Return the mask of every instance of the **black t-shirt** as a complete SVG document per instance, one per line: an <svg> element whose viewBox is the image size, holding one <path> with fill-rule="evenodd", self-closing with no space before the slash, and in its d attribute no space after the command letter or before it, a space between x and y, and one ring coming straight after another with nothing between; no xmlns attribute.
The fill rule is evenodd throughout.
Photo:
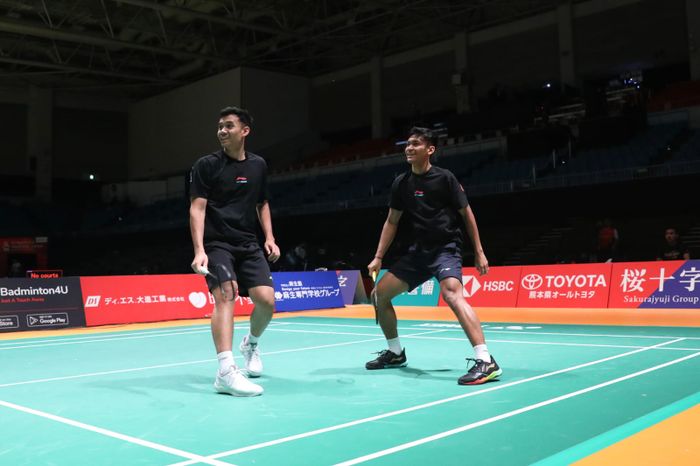
<svg viewBox="0 0 700 466"><path fill-rule="evenodd" d="M190 177L190 196L194 198L199 197L207 199L205 218L204 241L225 241L235 245L243 245L257 242L258 219L256 206L269 199L267 183L267 165L263 158L250 152L246 152L246 158L241 161L230 158L221 150L198 159L193 166Z"/></svg>
<svg viewBox="0 0 700 466"><path fill-rule="evenodd" d="M684 254L689 252L688 248L682 243L679 240L675 245L671 245L666 242L657 257L664 260L684 260Z"/></svg>
<svg viewBox="0 0 700 466"><path fill-rule="evenodd" d="M462 187L454 175L448 170L433 165L428 171L420 176L412 172L403 173L396 178L392 185L389 207L396 210L402 211L413 228L414 242L422 247L427 248L443 245L453 242L460 246L462 242L462 234L460 229L461 217L458 211L468 205L467 197Z"/></svg>

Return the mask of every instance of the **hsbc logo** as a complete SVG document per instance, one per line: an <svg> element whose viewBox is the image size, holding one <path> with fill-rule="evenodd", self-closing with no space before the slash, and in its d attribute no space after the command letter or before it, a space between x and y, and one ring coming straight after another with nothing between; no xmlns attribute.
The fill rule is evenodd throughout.
<svg viewBox="0 0 700 466"><path fill-rule="evenodd" d="M481 287L481 283L477 279L477 278L471 275L462 275L463 283L463 296L468 298L473 296Z"/></svg>
<svg viewBox="0 0 700 466"><path fill-rule="evenodd" d="M511 280L484 280L483 283L478 281L477 277L470 275L463 275L463 296L467 298L472 297L480 290L487 292L496 292L513 291L514 289L515 282Z"/></svg>
<svg viewBox="0 0 700 466"><path fill-rule="evenodd" d="M99 307L101 299L101 298L100 294L96 296L88 296L85 302L85 308L88 308Z"/></svg>

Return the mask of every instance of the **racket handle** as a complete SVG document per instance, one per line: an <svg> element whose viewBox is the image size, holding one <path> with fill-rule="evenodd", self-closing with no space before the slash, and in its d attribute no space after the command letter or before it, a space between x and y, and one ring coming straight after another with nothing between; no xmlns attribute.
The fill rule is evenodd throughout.
<svg viewBox="0 0 700 466"><path fill-rule="evenodd" d="M371 274L373 282L377 283L376 282L377 276L377 271L375 270L374 272L373 270Z"/></svg>

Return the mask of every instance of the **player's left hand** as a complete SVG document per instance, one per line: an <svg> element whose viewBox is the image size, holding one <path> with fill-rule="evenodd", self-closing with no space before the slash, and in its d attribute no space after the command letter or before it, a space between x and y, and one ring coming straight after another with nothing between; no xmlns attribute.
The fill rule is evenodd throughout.
<svg viewBox="0 0 700 466"><path fill-rule="evenodd" d="M275 263L280 257L280 249L276 244L274 240L267 240L264 244L264 248L269 262Z"/></svg>
<svg viewBox="0 0 700 466"><path fill-rule="evenodd" d="M476 254L475 259L475 266L480 275L484 275L488 273L489 267L488 261L484 253L481 252Z"/></svg>

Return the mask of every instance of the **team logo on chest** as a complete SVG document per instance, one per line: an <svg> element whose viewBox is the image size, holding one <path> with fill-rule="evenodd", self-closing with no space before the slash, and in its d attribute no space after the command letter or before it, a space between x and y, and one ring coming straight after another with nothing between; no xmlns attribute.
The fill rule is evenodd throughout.
<svg viewBox="0 0 700 466"><path fill-rule="evenodd" d="M247 184L248 182L248 181L247 177L239 176L235 178L235 183L238 184Z"/></svg>
<svg viewBox="0 0 700 466"><path fill-rule="evenodd" d="M415 190L414 195L416 197L424 197L425 194L424 191L420 190Z"/></svg>

